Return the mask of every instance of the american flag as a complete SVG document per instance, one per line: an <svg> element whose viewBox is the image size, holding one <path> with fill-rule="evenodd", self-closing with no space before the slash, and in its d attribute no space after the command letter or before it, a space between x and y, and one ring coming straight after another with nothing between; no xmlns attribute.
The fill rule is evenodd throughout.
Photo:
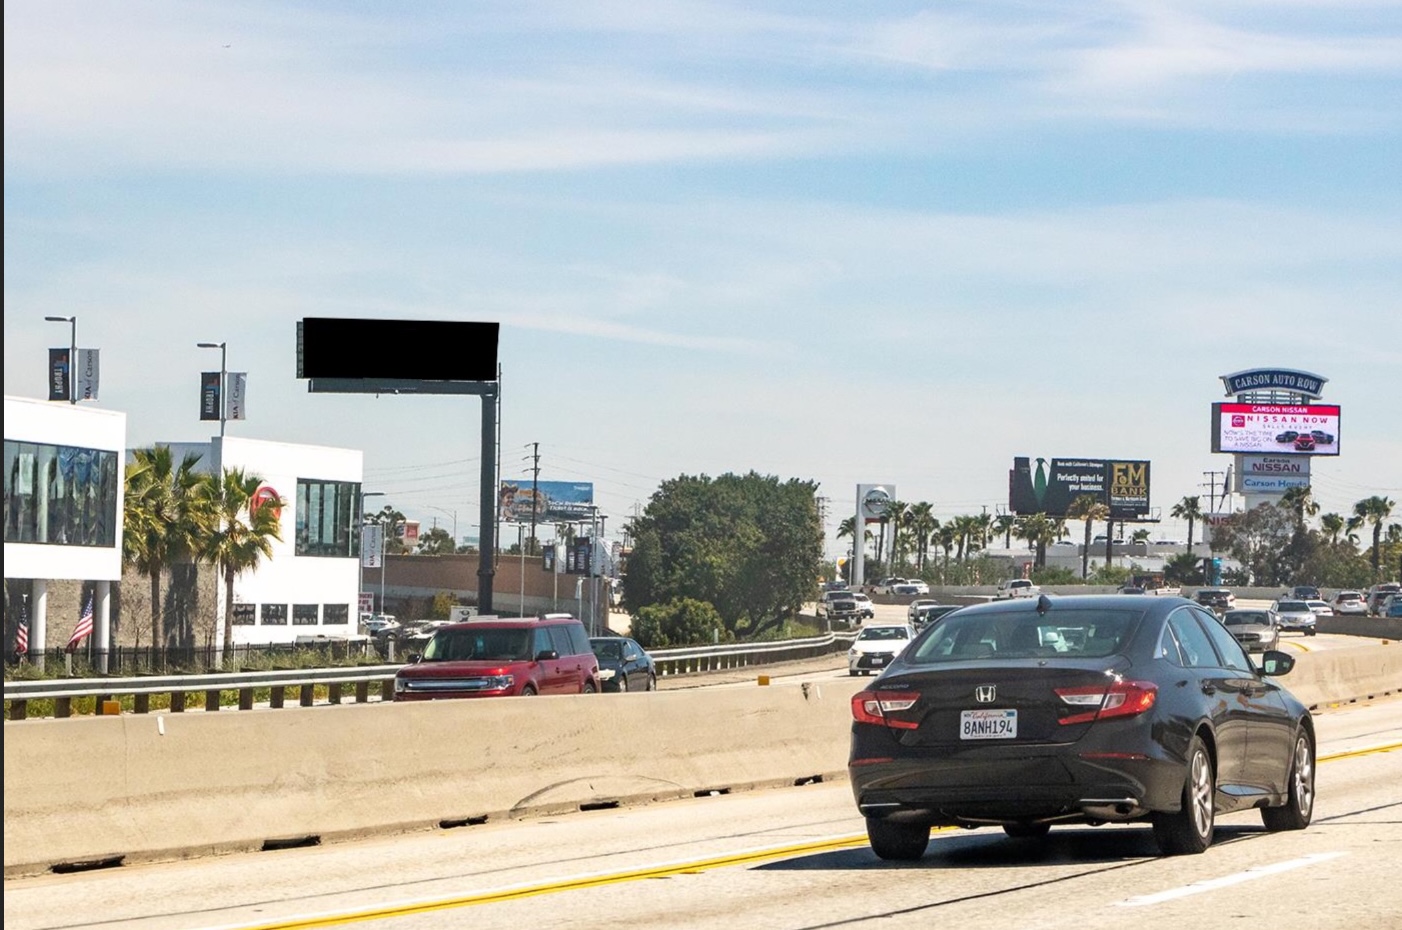
<svg viewBox="0 0 1402 930"><path fill-rule="evenodd" d="M71 653L75 651L81 640L92 633L94 617L93 608L93 598L90 594L78 623L65 648L67 652Z"/></svg>
<svg viewBox="0 0 1402 930"><path fill-rule="evenodd" d="M27 654L29 646L29 622L27 610L27 598L21 598L20 615L16 632L15 649L16 656L23 656Z"/></svg>

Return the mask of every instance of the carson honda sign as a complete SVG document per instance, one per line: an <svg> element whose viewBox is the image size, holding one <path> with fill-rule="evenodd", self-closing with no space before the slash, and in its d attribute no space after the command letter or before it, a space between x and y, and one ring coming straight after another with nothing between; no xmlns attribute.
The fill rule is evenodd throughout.
<svg viewBox="0 0 1402 930"><path fill-rule="evenodd" d="M1310 457L1299 455L1241 455L1236 473L1236 491L1249 494L1270 493L1282 493L1294 487L1308 487L1310 483Z"/></svg>

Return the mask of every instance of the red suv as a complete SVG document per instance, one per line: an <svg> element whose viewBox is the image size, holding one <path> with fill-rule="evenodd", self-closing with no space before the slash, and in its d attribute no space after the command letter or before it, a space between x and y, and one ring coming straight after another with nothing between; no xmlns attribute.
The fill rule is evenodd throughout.
<svg viewBox="0 0 1402 930"><path fill-rule="evenodd" d="M581 621L565 614L539 618L505 619L486 617L440 627L434 632L423 653L395 675L394 701L448 698L596 693L600 687L598 662Z"/></svg>

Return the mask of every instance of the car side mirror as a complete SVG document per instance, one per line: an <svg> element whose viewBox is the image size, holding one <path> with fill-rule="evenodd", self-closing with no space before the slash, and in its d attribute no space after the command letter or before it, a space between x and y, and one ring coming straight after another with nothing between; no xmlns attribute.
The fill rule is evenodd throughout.
<svg viewBox="0 0 1402 930"><path fill-rule="evenodd" d="M624 661L628 662L635 661L640 657L634 653L629 653L624 656Z"/></svg>
<svg viewBox="0 0 1402 930"><path fill-rule="evenodd" d="M1296 659L1292 655L1276 650L1268 650L1261 657L1261 672L1268 677L1278 677L1289 673L1295 667Z"/></svg>
<svg viewBox="0 0 1402 930"><path fill-rule="evenodd" d="M409 663L416 664L422 661L422 654L416 652L414 653L409 653L407 657Z"/></svg>
<svg viewBox="0 0 1402 930"><path fill-rule="evenodd" d="M558 652L554 650L541 650L535 657L535 661L542 661L555 660L559 658Z"/></svg>

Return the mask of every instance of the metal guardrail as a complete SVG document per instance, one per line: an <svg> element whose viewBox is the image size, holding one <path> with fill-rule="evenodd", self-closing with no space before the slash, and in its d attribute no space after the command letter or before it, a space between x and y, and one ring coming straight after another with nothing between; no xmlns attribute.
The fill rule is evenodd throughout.
<svg viewBox="0 0 1402 930"><path fill-rule="evenodd" d="M205 711L219 711L223 692L238 691L240 709L252 709L255 690L269 690L271 707L285 707L288 688L296 691L299 706L312 706L316 687L326 686L331 704L341 704L346 686L352 686L356 703L369 702L372 689L378 687L380 701L392 699L394 674L404 666L400 663L365 666L220 673L74 679L68 678L10 681L4 683L4 699L10 706L9 719L26 720L29 700L53 699L55 717L71 717L73 699L95 697L99 714L103 712L105 702L132 695L135 713L149 713L152 694L170 694L170 712L185 712L189 693L203 693ZM824 655L847 648L854 634L831 633L820 637L763 643L742 643L652 651L659 674L665 676L716 671L771 664Z"/></svg>

